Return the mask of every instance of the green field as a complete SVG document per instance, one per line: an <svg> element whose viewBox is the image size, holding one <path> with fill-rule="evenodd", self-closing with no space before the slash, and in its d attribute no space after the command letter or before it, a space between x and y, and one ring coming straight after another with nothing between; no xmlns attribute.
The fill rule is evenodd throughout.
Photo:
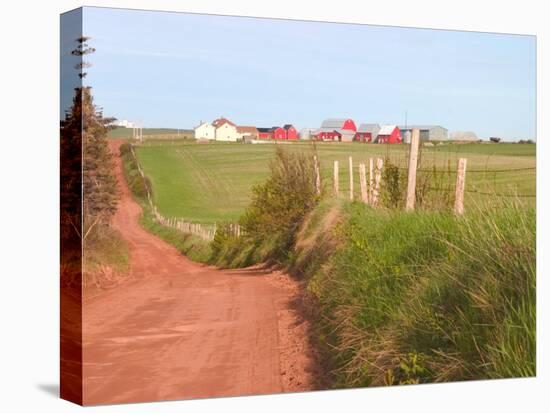
<svg viewBox="0 0 550 413"><path fill-rule="evenodd" d="M178 140L157 142L150 141L137 148L137 154L147 176L151 179L155 202L162 214L169 217L181 217L192 221L206 223L227 220L237 220L248 204L252 186L268 177L269 165L276 147L273 143L256 145L233 143L200 144ZM422 146L419 169L424 170L452 171L444 177L450 182L454 182L454 170L459 157L468 158L468 170L466 180L466 206L475 202L493 202L506 196L518 195L528 202L534 203L535 185L536 145L503 143L497 144L447 144L430 147ZM329 188L332 184L332 167L334 159L340 162L340 196L347 197L349 190L348 156L353 156L354 166L355 195L359 195L358 164L372 157L388 158L394 163L405 169L408 155L408 145L381 145L350 143L317 143L315 147L321 162L323 184ZM284 145L285 149L293 151L313 151L313 144L308 142L297 142Z"/></svg>

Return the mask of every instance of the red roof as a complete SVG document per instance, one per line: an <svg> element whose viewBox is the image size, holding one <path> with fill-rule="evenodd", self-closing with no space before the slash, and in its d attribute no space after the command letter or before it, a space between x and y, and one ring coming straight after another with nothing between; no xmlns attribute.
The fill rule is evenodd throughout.
<svg viewBox="0 0 550 413"><path fill-rule="evenodd" d="M237 126L237 131L240 133L253 133L258 134L258 130L256 127L252 126Z"/></svg>
<svg viewBox="0 0 550 413"><path fill-rule="evenodd" d="M220 117L212 122L212 125L217 128L221 126L226 123L233 126L237 126L234 123L223 117Z"/></svg>

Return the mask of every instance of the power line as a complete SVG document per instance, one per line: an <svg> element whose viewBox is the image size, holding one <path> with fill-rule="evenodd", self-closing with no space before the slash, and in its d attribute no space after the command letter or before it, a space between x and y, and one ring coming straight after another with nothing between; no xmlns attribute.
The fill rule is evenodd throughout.
<svg viewBox="0 0 550 413"><path fill-rule="evenodd" d="M515 198L515 197L526 198L535 198L537 194L509 194L490 192L486 192L473 189L466 189L463 191L470 193L474 193L480 195ZM454 192L454 189L441 188L431 187L423 187L426 189L437 192Z"/></svg>

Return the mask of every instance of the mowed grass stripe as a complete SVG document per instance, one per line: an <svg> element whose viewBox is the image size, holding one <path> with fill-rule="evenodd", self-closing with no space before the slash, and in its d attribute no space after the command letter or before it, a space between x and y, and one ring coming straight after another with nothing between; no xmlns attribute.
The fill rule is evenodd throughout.
<svg viewBox="0 0 550 413"><path fill-rule="evenodd" d="M250 145L230 143L199 144L180 141L167 142L149 142L137 149L138 157L147 175L152 180L155 202L163 215L170 217L182 217L195 222L209 223L228 220L235 221L240 217L250 200L252 187L266 179L269 172L269 163L277 146L273 144ZM440 170L450 168L451 173L448 178L454 188L456 163L459 157L468 157L468 170L486 170L487 172L467 173L466 190L505 194L535 194L536 170L528 170L492 173L491 170L535 168L535 145L503 144L492 145L464 144L435 147L422 147L420 168L429 169L434 166ZM353 156L355 197L359 197L359 177L358 166L360 162L368 163L368 158L390 158L393 163L406 168L409 146L399 145L346 144L297 142L283 145L286 150L312 153L314 145L319 155L324 186L331 190L333 161L338 159L340 166L340 197L349 197L349 181L348 156ZM489 201L487 196L468 192L466 196L466 204Z"/></svg>
<svg viewBox="0 0 550 413"><path fill-rule="evenodd" d="M237 220L249 201L251 186L266 178L268 171L267 165L270 157L267 153L257 157L255 153L236 151L228 145L193 145L138 147L137 154L146 174L150 177L153 187L155 202L163 215L170 217L183 217L198 222L212 222L228 220ZM242 145L241 149L251 147Z"/></svg>

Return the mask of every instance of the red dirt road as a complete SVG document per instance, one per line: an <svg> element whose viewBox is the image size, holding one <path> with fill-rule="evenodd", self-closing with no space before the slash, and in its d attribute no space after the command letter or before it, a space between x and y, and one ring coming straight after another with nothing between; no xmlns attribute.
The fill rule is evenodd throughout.
<svg viewBox="0 0 550 413"><path fill-rule="evenodd" d="M237 270L221 270L192 262L162 240L142 229L137 222L142 209L133 200L124 180L118 149L121 142L110 142L111 150L115 153L117 178L121 184L122 198L112 224L129 244L131 268L129 280L105 292L85 300L83 308L83 400L85 405L274 393L312 389L312 358L307 337L307 322L301 319L293 303L299 299L299 285L285 275L260 268Z"/></svg>

